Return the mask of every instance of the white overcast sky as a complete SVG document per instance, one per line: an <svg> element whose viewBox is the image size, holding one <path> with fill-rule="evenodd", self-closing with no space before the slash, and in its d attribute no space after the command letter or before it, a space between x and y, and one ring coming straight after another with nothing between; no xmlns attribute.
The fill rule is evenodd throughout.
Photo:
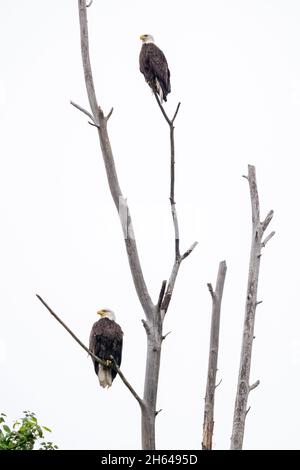
<svg viewBox="0 0 300 470"><path fill-rule="evenodd" d="M173 330L163 345L158 407L163 409L157 419L157 448L162 449L199 449L201 444L211 303L206 283L215 281L219 261L226 258L228 269L223 302L218 378L223 380L217 390L214 447L221 450L229 448L241 342L251 233L249 190L245 178L248 163L256 165L262 217L272 208L276 212L269 230L277 230L262 256L258 306L251 377L253 382L260 378L261 385L250 394L244 447L250 449L296 449L300 447L299 426L300 363L299 258L300 58L300 3L296 0L226 0L152 1L95 0L89 11L91 56L98 99L106 113L114 105L109 130L122 190L130 205L144 271L151 295L156 300L162 280L169 276L173 259L173 233L168 200L169 178L168 129L138 68L139 34L151 33L168 58L173 89L165 109L171 114L180 100L182 107L176 121L176 195L183 251L196 239L200 243L194 253L183 263L165 325L165 331ZM140 447L140 416L138 406L118 377L109 391L100 389L89 358L35 298L38 292L86 343L99 307L113 308L124 331L123 372L142 395L145 357L145 335L140 321L143 316L130 276L120 225L110 197L95 128L88 126L86 117L68 104L71 99L87 107L80 52L77 1L0 1L1 74L0 79L0 142L1 148L0 199L1 229L0 260L0 407L12 420L28 409L36 412L40 421L54 430L50 438L63 449L134 449Z"/></svg>

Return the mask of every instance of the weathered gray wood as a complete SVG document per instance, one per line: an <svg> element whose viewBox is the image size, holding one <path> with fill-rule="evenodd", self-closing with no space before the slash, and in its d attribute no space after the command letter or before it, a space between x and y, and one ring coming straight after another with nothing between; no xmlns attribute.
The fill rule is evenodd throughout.
<svg viewBox="0 0 300 470"><path fill-rule="evenodd" d="M207 380L205 400L203 429L202 448L204 450L212 450L212 441L214 425L214 403L216 384L216 380L218 356L219 342L220 318L222 297L227 268L226 261L220 261L215 290L214 292L211 284L208 284L208 288L211 294L212 300L212 312L210 336L209 354Z"/></svg>
<svg viewBox="0 0 300 470"><path fill-rule="evenodd" d="M180 252L180 242L179 225L176 207L175 196L175 150L174 129L175 131L174 123L178 113L181 103L179 102L172 118L169 118L156 93L153 94L164 118L169 126L170 148L170 195L169 197L174 230L175 250L175 257L169 280L167 284L165 292L161 302L161 320L163 321L169 307L181 263L185 258L189 256L197 245L199 243L195 241L187 251L182 256Z"/></svg>
<svg viewBox="0 0 300 470"><path fill-rule="evenodd" d="M260 220L260 210L258 193L256 179L255 167L249 164L247 178L249 183L252 213L252 238L249 268L247 292L242 345L236 397L234 410L233 425L231 440L231 450L238 450L242 449L245 426L245 421L248 410L247 407L249 392L258 386L259 380L252 385L249 384L251 361L252 349L254 334L254 329L256 308L258 304L257 299L257 293L259 274L261 255L261 250L275 233L274 231L262 242L264 233L270 222L273 216L273 211L270 211L262 223Z"/></svg>
<svg viewBox="0 0 300 470"><path fill-rule="evenodd" d="M159 307L156 307L154 315L153 321L147 320L144 324L147 337L147 353L143 400L146 405L146 409L142 411L142 447L147 450L156 448L155 437L155 429L156 407L158 387L160 364L162 336L162 320L161 322Z"/></svg>

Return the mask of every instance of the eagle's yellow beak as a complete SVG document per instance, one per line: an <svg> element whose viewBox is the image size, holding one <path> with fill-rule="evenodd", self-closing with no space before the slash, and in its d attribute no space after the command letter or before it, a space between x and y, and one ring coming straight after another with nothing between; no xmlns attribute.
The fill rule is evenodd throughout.
<svg viewBox="0 0 300 470"><path fill-rule="evenodd" d="M145 39L145 35L141 35L140 38L140 40L144 40Z"/></svg>
<svg viewBox="0 0 300 470"><path fill-rule="evenodd" d="M96 311L98 312L96 313L102 317L105 315L105 311L104 310L103 310Z"/></svg>

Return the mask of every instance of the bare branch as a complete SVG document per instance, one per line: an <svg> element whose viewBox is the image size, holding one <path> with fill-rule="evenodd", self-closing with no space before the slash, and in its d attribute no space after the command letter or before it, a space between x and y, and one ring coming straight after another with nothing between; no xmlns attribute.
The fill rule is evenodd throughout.
<svg viewBox="0 0 300 470"><path fill-rule="evenodd" d="M258 380L250 386L249 387L249 392L255 389L260 383L260 381Z"/></svg>
<svg viewBox="0 0 300 470"><path fill-rule="evenodd" d="M211 283L207 283L207 286L212 298L214 298L215 294Z"/></svg>
<svg viewBox="0 0 300 470"><path fill-rule="evenodd" d="M274 214L274 211L273 210L269 211L269 212L266 217L262 223L262 227L263 231L265 231L272 219Z"/></svg>
<svg viewBox="0 0 300 470"><path fill-rule="evenodd" d="M173 190L173 198L172 200L170 196L171 210L172 216L174 229L175 241L175 255L176 259L179 259L180 258L179 239L180 241L179 230L179 226L178 221L176 208L176 204L174 200L174 188Z"/></svg>
<svg viewBox="0 0 300 470"><path fill-rule="evenodd" d="M93 1L94 0L90 0L90 2L86 4L87 9L88 8L92 5Z"/></svg>
<svg viewBox="0 0 300 470"><path fill-rule="evenodd" d="M162 320L163 320L167 312L171 299L175 285L176 280L181 263L186 257L190 255L196 246L197 246L198 242L194 242L192 246L178 259L175 258L175 259L169 280L167 286L167 288L162 302L161 309L162 313L163 311Z"/></svg>
<svg viewBox="0 0 300 470"><path fill-rule="evenodd" d="M95 121L93 115L88 111L79 105L72 101L70 101L70 104L86 115L92 120L94 124L91 125L95 125L97 127L99 126L95 124Z"/></svg>
<svg viewBox="0 0 300 470"><path fill-rule="evenodd" d="M106 117L106 121L108 121L111 116L113 112L114 108L112 107L110 111Z"/></svg>
<svg viewBox="0 0 300 470"><path fill-rule="evenodd" d="M157 416L161 411L162 413L162 409L158 409L160 410L156 411L155 416Z"/></svg>
<svg viewBox="0 0 300 470"><path fill-rule="evenodd" d="M171 211L174 229L175 247L175 255L176 259L180 259L180 252L179 243L180 243L178 218L177 215L175 197L175 153L174 132L174 128L173 123L179 111L180 103L178 104L172 120L168 117L161 103L159 98L155 92L154 94L155 98L164 117L169 126L170 136L170 197Z"/></svg>
<svg viewBox="0 0 300 470"><path fill-rule="evenodd" d="M220 379L220 381L215 385L215 389L222 383L222 379Z"/></svg>
<svg viewBox="0 0 300 470"><path fill-rule="evenodd" d="M179 230L179 226L176 208L175 195L175 154L174 131L174 127L173 123L178 113L180 106L179 102L176 109L172 120L168 117L161 103L159 98L155 92L154 94L155 98L163 115L169 126L170 134L170 197L171 211L174 229L175 245L175 258L178 259L180 258L180 250L179 246L180 242Z"/></svg>
<svg viewBox="0 0 300 470"><path fill-rule="evenodd" d="M169 118L162 104L161 103L160 99L156 93L154 93L155 98L160 109L165 119L169 126L172 126L177 116L181 103L179 102L177 106L174 114L172 119Z"/></svg>
<svg viewBox="0 0 300 470"><path fill-rule="evenodd" d="M78 344L95 360L101 364L106 365L105 361L103 361L93 354L77 337L70 329L47 304L40 295L36 294L36 296L40 301L48 310L53 317L63 326Z"/></svg>
<svg viewBox="0 0 300 470"><path fill-rule="evenodd" d="M219 342L220 318L222 297L226 274L227 269L226 262L224 261L219 263L219 268L217 278L215 292L211 284L207 284L212 297L212 311L210 337L209 355L207 377L204 416L203 426L202 449L208 450L212 450L212 443L214 423L214 405L215 391L217 387L221 382L221 380L217 386L216 381L218 356Z"/></svg>
<svg viewBox="0 0 300 470"><path fill-rule="evenodd" d="M177 116L181 103L179 102L176 109L172 119L171 122L173 124Z"/></svg>
<svg viewBox="0 0 300 470"><path fill-rule="evenodd" d="M263 248L264 248L269 240L275 235L275 231L273 231L262 241L261 246Z"/></svg>
<svg viewBox="0 0 300 470"><path fill-rule="evenodd" d="M110 356L113 362L113 367L119 375L121 379L126 386L138 402L141 408L143 408L145 407L145 403L144 402L139 396L130 384L123 374L115 360L115 359L112 355Z"/></svg>
<svg viewBox="0 0 300 470"><path fill-rule="evenodd" d="M194 242L191 246L181 257L181 261L182 261L189 256L198 244L198 242Z"/></svg>
<svg viewBox="0 0 300 470"><path fill-rule="evenodd" d="M179 269L181 261L182 260L175 260L173 266L171 274L168 282L167 287L162 303L161 308L162 313L163 311L163 316L162 320L163 320L167 312L170 303L174 288Z"/></svg>
<svg viewBox="0 0 300 470"><path fill-rule="evenodd" d="M251 407L250 405L246 411L245 416L246 417L249 412L251 408Z"/></svg>
<svg viewBox="0 0 300 470"><path fill-rule="evenodd" d="M163 106L162 105L158 96L155 92L154 94L155 98L162 113L165 119L169 126L173 125L172 124L172 122L167 115L165 111Z"/></svg>
<svg viewBox="0 0 300 470"><path fill-rule="evenodd" d="M171 332L170 330L169 332L162 336L162 340L165 340L168 335L172 333Z"/></svg>
<svg viewBox="0 0 300 470"><path fill-rule="evenodd" d="M248 165L248 180L250 192L251 205L252 213L252 218L253 230L257 230L257 228L260 223L260 213L259 200L257 188L256 177L256 171L254 166L250 165Z"/></svg>
<svg viewBox="0 0 300 470"><path fill-rule="evenodd" d="M257 301L256 303L256 307L257 306L262 303L263 303L262 299L261 301Z"/></svg>
<svg viewBox="0 0 300 470"><path fill-rule="evenodd" d="M161 305L164 295L166 287L167 282L165 279L162 283L162 284L158 300L157 305L157 306L160 310Z"/></svg>
<svg viewBox="0 0 300 470"><path fill-rule="evenodd" d="M155 98L164 118L169 125L170 139L170 197L171 211L174 229L175 249L175 259L167 288L162 303L161 310L162 322L164 318L171 300L172 295L178 272L181 263L193 250L197 244L196 241L182 256L180 253L180 242L179 225L176 207L175 196L175 153L174 130L174 122L177 116L180 106L180 101L178 104L172 119L169 118L156 93L154 93Z"/></svg>
<svg viewBox="0 0 300 470"><path fill-rule="evenodd" d="M86 88L90 106L94 119L95 124L100 125L100 118L103 118L103 111L99 106L97 101L93 78L90 60L89 49L88 27L87 22L87 15L86 0L78 0L79 11L79 15L81 38L81 51L84 73Z"/></svg>
<svg viewBox="0 0 300 470"><path fill-rule="evenodd" d="M88 125L89 124L92 126L97 127L95 128L100 129L100 126L96 125L96 124L90 121L88 121Z"/></svg>
<svg viewBox="0 0 300 470"><path fill-rule="evenodd" d="M50 313L66 330L81 347L97 362L102 365L107 366L106 362L102 360L91 352L79 339L72 331L47 304L40 295L36 294L36 296L40 301L47 309ZM126 386L140 405L141 407L145 406L143 401L134 390L125 377L117 365L114 360L113 367L119 375L121 379Z"/></svg>

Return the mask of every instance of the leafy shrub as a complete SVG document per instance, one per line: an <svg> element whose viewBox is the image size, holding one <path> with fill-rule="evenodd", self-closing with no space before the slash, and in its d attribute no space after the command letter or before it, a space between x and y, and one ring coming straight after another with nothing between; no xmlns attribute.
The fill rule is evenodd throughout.
<svg viewBox="0 0 300 470"><path fill-rule="evenodd" d="M7 416L3 413L0 413L0 450L34 450L34 445L40 445L39 450L55 450L59 448L51 442L40 441L45 438L44 432L51 432L51 430L45 426L39 426L35 413L28 411L23 411L24 416L19 420L15 421L11 430L5 421Z"/></svg>

